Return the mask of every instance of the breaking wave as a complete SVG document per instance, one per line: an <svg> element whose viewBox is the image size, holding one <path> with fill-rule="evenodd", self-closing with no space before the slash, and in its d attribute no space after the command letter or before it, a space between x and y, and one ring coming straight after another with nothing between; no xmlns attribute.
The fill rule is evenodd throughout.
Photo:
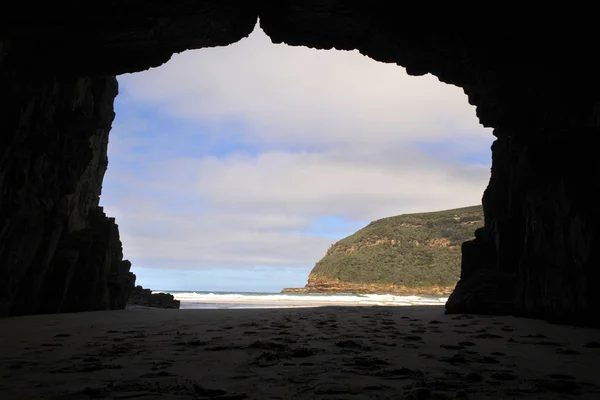
<svg viewBox="0 0 600 400"><path fill-rule="evenodd" d="M181 301L181 308L271 308L330 306L338 305L353 306L401 306L424 305L444 305L448 297L406 296L374 294L294 294L247 292L220 292L198 291L164 291L156 291L157 292L172 293L176 299Z"/></svg>

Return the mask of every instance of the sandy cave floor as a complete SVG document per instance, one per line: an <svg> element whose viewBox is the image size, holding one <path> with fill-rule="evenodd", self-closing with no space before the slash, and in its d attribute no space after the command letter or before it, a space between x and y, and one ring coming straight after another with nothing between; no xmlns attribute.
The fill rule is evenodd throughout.
<svg viewBox="0 0 600 400"><path fill-rule="evenodd" d="M259 399L498 399L600 399L600 330L557 325L522 318L461 315L444 315L441 306L375 307L340 307L210 310L171 310L143 309L18 317L0 320L0 400L38 399L71 400L104 399L213 399L226 400Z"/></svg>

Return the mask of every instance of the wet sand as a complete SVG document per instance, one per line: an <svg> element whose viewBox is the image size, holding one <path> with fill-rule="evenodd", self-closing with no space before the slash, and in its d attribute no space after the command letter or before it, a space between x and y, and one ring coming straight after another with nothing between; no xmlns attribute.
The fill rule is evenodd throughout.
<svg viewBox="0 0 600 400"><path fill-rule="evenodd" d="M441 306L379 307L363 306L275 309L189 310L161 310L141 308L121 311L19 317L0 320L0 400L39 399L74 400L85 399L295 399L600 399L600 330L554 325L541 321L516 318L444 314Z"/></svg>

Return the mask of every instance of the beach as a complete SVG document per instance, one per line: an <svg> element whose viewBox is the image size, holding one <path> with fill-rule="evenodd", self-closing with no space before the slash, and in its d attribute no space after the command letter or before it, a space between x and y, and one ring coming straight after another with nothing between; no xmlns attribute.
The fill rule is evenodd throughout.
<svg viewBox="0 0 600 400"><path fill-rule="evenodd" d="M126 310L18 317L0 319L0 400L42 399L67 400L92 399L381 399L600 399L600 330L551 324L543 321L508 317L465 315L443 315L443 306L329 306L323 307L264 309L196 309L166 310L137 307Z"/></svg>
<svg viewBox="0 0 600 400"><path fill-rule="evenodd" d="M229 292L207 291L157 291L153 293L168 293L173 295L176 300L180 301L180 309L222 309L245 308L276 308L301 307L346 306L401 306L424 305L444 305L449 297L414 296L383 294L341 294L337 293L327 294L302 294L255 292Z"/></svg>

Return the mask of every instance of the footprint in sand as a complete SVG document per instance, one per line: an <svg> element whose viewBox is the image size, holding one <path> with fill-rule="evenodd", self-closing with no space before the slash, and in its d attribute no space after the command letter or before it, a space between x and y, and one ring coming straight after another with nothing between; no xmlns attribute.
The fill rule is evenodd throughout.
<svg viewBox="0 0 600 400"><path fill-rule="evenodd" d="M510 343L529 344L548 346L559 347L565 346L565 344L559 342L547 340L530 340L524 339L519 340L512 337L506 341Z"/></svg>
<svg viewBox="0 0 600 400"><path fill-rule="evenodd" d="M474 372L469 372L464 376L465 380L473 382L479 382L483 381L483 377L481 374Z"/></svg>
<svg viewBox="0 0 600 400"><path fill-rule="evenodd" d="M354 340L342 340L334 342L336 346L347 349L355 349L366 350L370 349L370 347L359 342Z"/></svg>
<svg viewBox="0 0 600 400"><path fill-rule="evenodd" d="M510 381L518 379L518 376L511 372L505 371L498 371L491 374L490 373L490 377L497 380L506 381Z"/></svg>
<svg viewBox="0 0 600 400"><path fill-rule="evenodd" d="M554 351L558 354L569 355L581 355L581 353L575 350L567 348L559 348Z"/></svg>
<svg viewBox="0 0 600 400"><path fill-rule="evenodd" d="M380 371L375 373L376 376L384 378L401 379L418 379L423 377L424 373L419 370L402 367L401 368L387 369Z"/></svg>
<svg viewBox="0 0 600 400"><path fill-rule="evenodd" d="M373 343L375 344L375 345L387 347L395 347L398 345L394 342L387 342L381 341L377 341Z"/></svg>
<svg viewBox="0 0 600 400"><path fill-rule="evenodd" d="M485 364L496 364L500 362L494 357L490 356L482 356L475 352L471 352L464 350L458 352L452 356L448 357L443 357L439 358L440 361L447 362L451 364L458 365L467 365L472 363Z"/></svg>
<svg viewBox="0 0 600 400"><path fill-rule="evenodd" d="M300 358L309 357L315 355L316 351L316 350L311 348L305 347L298 347L291 350L290 356L294 358Z"/></svg>
<svg viewBox="0 0 600 400"><path fill-rule="evenodd" d="M407 341L419 341L423 340L421 336L415 335L405 335L400 338Z"/></svg>
<svg viewBox="0 0 600 400"><path fill-rule="evenodd" d="M552 379L561 380L573 380L575 379L573 376L565 374L558 373L554 373L552 374L548 374L547 376Z"/></svg>
<svg viewBox="0 0 600 400"><path fill-rule="evenodd" d="M548 337L542 334L538 333L534 334L531 334L519 336L519 337L526 338L544 338L544 339L548 338Z"/></svg>
<svg viewBox="0 0 600 400"><path fill-rule="evenodd" d="M242 347L240 346L215 346L213 347L208 347L203 350L208 351L220 351L235 350L242 349Z"/></svg>
<svg viewBox="0 0 600 400"><path fill-rule="evenodd" d="M470 315L466 314L462 314L455 317L452 317L453 320L472 319L474 318L474 317Z"/></svg>
<svg viewBox="0 0 600 400"><path fill-rule="evenodd" d="M441 344L440 347L445 349L452 350L460 350L464 349L464 346L460 345L459 345Z"/></svg>
<svg viewBox="0 0 600 400"><path fill-rule="evenodd" d="M177 345L188 346L192 347L203 346L207 345L209 342L196 339L185 342L180 342L174 343Z"/></svg>
<svg viewBox="0 0 600 400"><path fill-rule="evenodd" d="M326 395L335 395L352 394L356 394L360 393L360 388L336 382L323 382L316 385L315 384L314 391L315 394Z"/></svg>
<svg viewBox="0 0 600 400"><path fill-rule="evenodd" d="M198 384L194 384L194 390L195 394L201 397L218 397L223 398L220 396L222 396L228 393L224 390L216 389L212 389L206 388Z"/></svg>
<svg viewBox="0 0 600 400"><path fill-rule="evenodd" d="M163 371L147 373L140 375L140 378L157 378L162 377L175 376L175 374L170 373L167 371L161 370Z"/></svg>
<svg viewBox="0 0 600 400"><path fill-rule="evenodd" d="M246 347L250 348L261 349L275 351L279 352L284 351L289 349L289 346L271 341L256 341L251 343Z"/></svg>
<svg viewBox="0 0 600 400"><path fill-rule="evenodd" d="M350 364L358 367L369 368L379 368L384 365L389 365L389 362L375 357L362 356L358 356L353 358Z"/></svg>
<svg viewBox="0 0 600 400"><path fill-rule="evenodd" d="M409 348L418 349L422 346L417 345L419 344L411 343L407 343L402 345L402 348Z"/></svg>
<svg viewBox="0 0 600 400"><path fill-rule="evenodd" d="M473 338L480 339L499 339L503 338L503 336L489 333L485 332L486 333L481 333L476 335L472 335Z"/></svg>

